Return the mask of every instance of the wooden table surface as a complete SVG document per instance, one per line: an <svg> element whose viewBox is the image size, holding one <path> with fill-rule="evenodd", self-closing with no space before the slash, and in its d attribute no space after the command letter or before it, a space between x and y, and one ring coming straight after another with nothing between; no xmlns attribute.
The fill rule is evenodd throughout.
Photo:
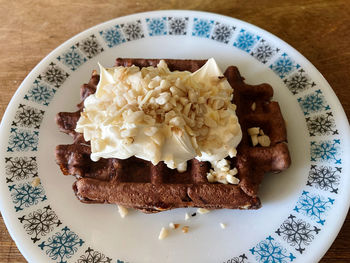
<svg viewBox="0 0 350 263"><path fill-rule="evenodd" d="M207 0L177 1L150 0L138 1L129 0L107 1L95 1L79 0L72 4L70 0L22 1L12 1L0 0L0 96L0 117L1 119L8 103L19 85L36 64L58 45L81 31L104 21L121 16L138 12L163 9L189 9L213 12L241 19L256 25L274 34L289 43L313 63L329 82L340 100L348 117L350 115L350 22L350 7L348 0L335 0L329 1L317 0L309 1L281 0L265 1L230 0L220 1ZM337 238L321 262L350 262L350 217L349 214ZM9 235L0 216L0 262L26 262Z"/></svg>

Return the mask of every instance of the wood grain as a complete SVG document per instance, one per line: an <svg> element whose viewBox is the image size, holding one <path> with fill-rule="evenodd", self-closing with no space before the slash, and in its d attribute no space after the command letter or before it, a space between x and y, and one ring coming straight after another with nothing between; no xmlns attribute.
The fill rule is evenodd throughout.
<svg viewBox="0 0 350 263"><path fill-rule="evenodd" d="M0 119L16 89L26 76L39 61L60 44L81 31L99 23L113 18L137 12L165 9L189 9L213 12L241 19L256 25L272 33L286 41L299 51L313 63L329 82L340 100L348 117L350 113L350 69L350 6L348 0L339 0L325 1L321 0L303 1L286 0L288 1L270 0L255 1L237 0L214 1L210 0L174 1L151 0L137 1L128 0L108 1L93 1L81 0L73 2L66 0L28 1L12 1L0 0L0 59ZM349 214L337 238L321 262L350 262L350 217ZM0 261L5 263L26 262L17 249L0 216Z"/></svg>

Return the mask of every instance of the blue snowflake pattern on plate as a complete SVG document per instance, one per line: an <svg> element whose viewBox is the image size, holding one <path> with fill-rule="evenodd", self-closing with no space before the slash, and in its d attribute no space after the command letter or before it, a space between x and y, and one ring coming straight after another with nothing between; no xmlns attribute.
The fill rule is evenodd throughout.
<svg viewBox="0 0 350 263"><path fill-rule="evenodd" d="M16 212L23 210L24 207L30 207L30 206L38 204L38 203L46 200L47 199L45 193L45 192L41 184L37 186L32 186L32 185L28 183L24 183L24 184L13 185L9 185L9 190L11 193L12 200L15 205L15 208Z"/></svg>
<svg viewBox="0 0 350 263"><path fill-rule="evenodd" d="M9 145L7 149L7 152L21 151L37 151L39 136L39 132L37 131L29 131L15 128L11 128L9 139Z"/></svg>
<svg viewBox="0 0 350 263"><path fill-rule="evenodd" d="M309 174L306 185L327 191L329 191L336 194L338 193L338 186L340 182L340 174L343 168L339 167L335 167L320 165L322 166L315 165L311 165L311 170L310 168Z"/></svg>
<svg viewBox="0 0 350 263"><path fill-rule="evenodd" d="M243 29L241 29L240 32L236 38L235 42L232 45L240 49L249 53L254 45L259 41L260 38L261 37L254 34Z"/></svg>
<svg viewBox="0 0 350 263"><path fill-rule="evenodd" d="M114 26L115 27L109 28L99 32L107 44L107 46L111 48L115 46L125 42L126 41L124 37L121 32L119 24Z"/></svg>
<svg viewBox="0 0 350 263"><path fill-rule="evenodd" d="M45 250L46 254L53 260L60 260L56 263L66 263L65 260L70 258L74 255L78 248L82 246L84 242L77 234L72 231L67 227L65 227L59 232L58 232L47 240L38 245L42 250Z"/></svg>
<svg viewBox="0 0 350 263"><path fill-rule="evenodd" d="M275 47L271 44L266 41L267 40L261 39L259 43L254 47L252 52L250 54L259 61L264 64L268 62L274 55L280 51L280 49Z"/></svg>
<svg viewBox="0 0 350 263"><path fill-rule="evenodd" d="M192 36L194 36L208 38L210 37L210 34L214 24L214 21L212 20L204 19L194 18L193 23Z"/></svg>
<svg viewBox="0 0 350 263"><path fill-rule="evenodd" d="M340 153L339 152L340 140L338 139L334 139L333 141L329 140L321 141L315 142L317 141L311 141L311 161L316 162L316 161L329 162L333 162L336 164L341 164L341 160L339 157Z"/></svg>
<svg viewBox="0 0 350 263"><path fill-rule="evenodd" d="M46 106L48 106L51 101L53 98L56 91L56 90L52 88L48 85L44 83L37 79L33 82L33 84L25 95L24 98L26 100L38 103L39 104Z"/></svg>
<svg viewBox="0 0 350 263"><path fill-rule="evenodd" d="M265 263L285 263L293 261L296 257L291 253L288 254L287 250L283 247L270 236L251 249L250 250L251 253L256 256L257 257L255 257L258 262Z"/></svg>
<svg viewBox="0 0 350 263"><path fill-rule="evenodd" d="M72 46L69 50L65 51L62 55L58 56L57 59L73 71L74 71L84 63L87 61L87 60L83 54L74 46Z"/></svg>
<svg viewBox="0 0 350 263"><path fill-rule="evenodd" d="M299 104L302 109L304 113L304 115L308 115L312 113L319 112L325 110L330 110L330 106L328 105L324 96L321 90L319 89L309 94L299 98L298 99Z"/></svg>
<svg viewBox="0 0 350 263"><path fill-rule="evenodd" d="M309 217L313 220L317 220L316 222L322 225L324 225L325 221L324 217L326 213L334 203L335 200L330 198L326 198L317 194L312 194L307 191L303 191L303 192L296 205L294 209L297 212Z"/></svg>
<svg viewBox="0 0 350 263"><path fill-rule="evenodd" d="M291 58L285 53L283 53L274 63L269 66L280 78L284 78L285 77L289 74L295 69L299 68L300 66Z"/></svg>
<svg viewBox="0 0 350 263"><path fill-rule="evenodd" d="M283 237L284 240L286 240L288 244L292 246L301 254L305 251L305 246L308 246L314 239L315 235L319 233L320 229L315 226L312 227L310 224L303 220L299 219L295 216L291 214L280 226L275 233Z"/></svg>
<svg viewBox="0 0 350 263"><path fill-rule="evenodd" d="M234 31L236 28L237 27L233 26L216 22L211 37L213 40L227 44L228 44L232 36Z"/></svg>
<svg viewBox="0 0 350 263"><path fill-rule="evenodd" d="M149 35L150 36L156 36L167 35L167 27L166 23L167 19L166 17L161 17L159 18L146 18L146 22Z"/></svg>

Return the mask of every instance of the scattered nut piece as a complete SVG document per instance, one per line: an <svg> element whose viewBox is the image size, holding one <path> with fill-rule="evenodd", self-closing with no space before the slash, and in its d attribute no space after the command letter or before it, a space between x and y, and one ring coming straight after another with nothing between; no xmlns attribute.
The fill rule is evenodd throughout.
<svg viewBox="0 0 350 263"><path fill-rule="evenodd" d="M186 171L187 169L187 162L182 162L184 163L179 163L177 169L178 172L181 173Z"/></svg>
<svg viewBox="0 0 350 263"><path fill-rule="evenodd" d="M245 210L250 208L251 206L251 204L247 204L243 206L238 207L240 208L238 209L244 209Z"/></svg>
<svg viewBox="0 0 350 263"><path fill-rule="evenodd" d="M125 218L128 213L128 209L126 207L119 205L118 206L118 211L121 217L124 218Z"/></svg>
<svg viewBox="0 0 350 263"><path fill-rule="evenodd" d="M184 233L188 233L189 227L190 226L185 226L183 227L182 228L182 232Z"/></svg>
<svg viewBox="0 0 350 263"><path fill-rule="evenodd" d="M239 179L230 174L227 174L226 177L226 181L227 179L228 183L233 184L237 184L241 181Z"/></svg>
<svg viewBox="0 0 350 263"><path fill-rule="evenodd" d="M158 239L161 240L165 239L169 234L169 231L164 227L162 227L162 228L159 235Z"/></svg>
<svg viewBox="0 0 350 263"><path fill-rule="evenodd" d="M205 214L210 212L210 210L203 208L199 208L198 207L197 212L201 214Z"/></svg>
<svg viewBox="0 0 350 263"><path fill-rule="evenodd" d="M123 144L128 145L132 144L134 142L134 138L132 137L128 137L123 139Z"/></svg>
<svg viewBox="0 0 350 263"><path fill-rule="evenodd" d="M175 229L175 224L172 222L170 222L169 225L170 228Z"/></svg>
<svg viewBox="0 0 350 263"><path fill-rule="evenodd" d="M254 101L251 106L251 110L254 111L256 110L256 104Z"/></svg>
<svg viewBox="0 0 350 263"><path fill-rule="evenodd" d="M248 134L251 136L260 134L259 133L260 128L258 127L251 127L253 128L248 128Z"/></svg>
<svg viewBox="0 0 350 263"><path fill-rule="evenodd" d="M236 157L237 153L237 150L235 148L231 148L228 152L228 153L230 157L231 158Z"/></svg>
<svg viewBox="0 0 350 263"><path fill-rule="evenodd" d="M213 172L212 174L211 172L207 174L207 179L209 183L214 183L215 182L215 178L213 174ZM211 171L213 171L212 169Z"/></svg>
<svg viewBox="0 0 350 263"><path fill-rule="evenodd" d="M222 160L211 162L212 168L207 174L207 178L208 182L212 183L217 182L224 184L229 184L227 183L233 184L237 184L239 183L239 179L235 177L234 177L238 172L237 168L230 169L230 161L225 159L222 159Z"/></svg>
<svg viewBox="0 0 350 263"><path fill-rule="evenodd" d="M32 184L31 182L32 187L36 187L39 186L40 182L40 178L39 177L35 177L37 178L33 179Z"/></svg>
<svg viewBox="0 0 350 263"><path fill-rule="evenodd" d="M226 224L222 223L220 223L220 227L223 229L227 228L226 227Z"/></svg>
<svg viewBox="0 0 350 263"><path fill-rule="evenodd" d="M271 143L270 138L266 135L261 135L263 136L258 136L258 138L257 138L260 145L264 147L269 147Z"/></svg>
<svg viewBox="0 0 350 263"><path fill-rule="evenodd" d="M186 213L185 216L185 220L189 220L190 218L190 217L189 213Z"/></svg>
<svg viewBox="0 0 350 263"><path fill-rule="evenodd" d="M258 143L258 136L256 135L251 135L251 139L253 147L257 145Z"/></svg>

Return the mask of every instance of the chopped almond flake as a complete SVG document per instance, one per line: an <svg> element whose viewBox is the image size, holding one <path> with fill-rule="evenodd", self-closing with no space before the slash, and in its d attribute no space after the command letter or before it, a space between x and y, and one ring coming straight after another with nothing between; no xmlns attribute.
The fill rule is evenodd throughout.
<svg viewBox="0 0 350 263"><path fill-rule="evenodd" d="M210 210L203 208L199 208L198 207L197 212L201 214L205 214L210 212Z"/></svg>
<svg viewBox="0 0 350 263"><path fill-rule="evenodd" d="M118 206L118 211L121 217L124 218L125 218L128 213L128 209L126 207L119 205Z"/></svg>
<svg viewBox="0 0 350 263"><path fill-rule="evenodd" d="M226 224L222 223L220 223L220 227L223 229L227 228L226 227Z"/></svg>
<svg viewBox="0 0 350 263"><path fill-rule="evenodd" d="M253 127L248 129L248 133L250 136L254 135L258 135L259 133L260 128L258 127Z"/></svg>
<svg viewBox="0 0 350 263"><path fill-rule="evenodd" d="M251 110L254 111L255 111L256 107L256 103L254 101L251 106Z"/></svg>
<svg viewBox="0 0 350 263"><path fill-rule="evenodd" d="M258 144L258 136L256 135L252 135L251 137L252 145L255 146Z"/></svg>
<svg viewBox="0 0 350 263"><path fill-rule="evenodd" d="M261 135L263 136L258 136L258 141L261 146L265 147L269 147L271 143L269 136L265 135Z"/></svg>
<svg viewBox="0 0 350 263"><path fill-rule="evenodd" d="M189 213L186 213L185 216L185 220L189 220L190 218L190 217Z"/></svg>
<svg viewBox="0 0 350 263"><path fill-rule="evenodd" d="M182 228L182 232L184 233L188 233L189 227L190 226L185 226L183 227Z"/></svg>
<svg viewBox="0 0 350 263"><path fill-rule="evenodd" d="M169 231L164 227L162 227L162 228L159 235L158 239L161 240L165 239L169 234Z"/></svg>
<svg viewBox="0 0 350 263"><path fill-rule="evenodd" d="M36 177L32 182L32 184L31 182L32 187L35 187L39 186L40 182L40 178Z"/></svg>

